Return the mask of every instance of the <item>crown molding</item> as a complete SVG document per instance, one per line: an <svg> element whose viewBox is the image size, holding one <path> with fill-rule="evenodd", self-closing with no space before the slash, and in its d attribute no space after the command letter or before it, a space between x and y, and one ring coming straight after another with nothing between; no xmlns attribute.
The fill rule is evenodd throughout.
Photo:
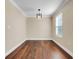
<svg viewBox="0 0 79 59"><path fill-rule="evenodd" d="M12 4L14 6L22 13L22 15L26 17L26 15L24 11L12 0L9 0Z"/></svg>
<svg viewBox="0 0 79 59"><path fill-rule="evenodd" d="M64 0L66 1L63 0L59 6L51 16L53 16L57 14L58 12L59 14L61 9L62 9L72 1L74 0Z"/></svg>

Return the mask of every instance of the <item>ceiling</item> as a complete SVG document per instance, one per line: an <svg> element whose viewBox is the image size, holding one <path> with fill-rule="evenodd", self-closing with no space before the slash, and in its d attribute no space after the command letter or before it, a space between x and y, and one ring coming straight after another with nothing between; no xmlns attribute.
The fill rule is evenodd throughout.
<svg viewBox="0 0 79 59"><path fill-rule="evenodd" d="M18 9L22 11L22 13L26 16L36 16L36 14L38 11L36 10L41 9L42 15L45 16L49 16L53 14L56 10L63 2L63 1L67 1L65 0L12 0L12 2L14 2L17 6Z"/></svg>

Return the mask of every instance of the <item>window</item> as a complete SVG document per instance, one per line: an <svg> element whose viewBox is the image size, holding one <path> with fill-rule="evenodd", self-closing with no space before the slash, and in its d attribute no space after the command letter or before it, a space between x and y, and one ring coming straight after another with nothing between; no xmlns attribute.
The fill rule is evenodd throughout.
<svg viewBox="0 0 79 59"><path fill-rule="evenodd" d="M62 16L63 14L62 13L60 14L56 17L56 35L60 37L64 36L63 35L62 24Z"/></svg>

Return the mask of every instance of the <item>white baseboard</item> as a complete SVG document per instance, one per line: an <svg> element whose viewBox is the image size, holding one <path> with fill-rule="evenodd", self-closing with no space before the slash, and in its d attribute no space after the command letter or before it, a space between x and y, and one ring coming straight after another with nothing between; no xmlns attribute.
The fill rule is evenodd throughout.
<svg viewBox="0 0 79 59"><path fill-rule="evenodd" d="M5 56L7 56L11 53L17 48L24 42L27 40L25 40L19 43L19 44L15 46L6 53L5 52Z"/></svg>
<svg viewBox="0 0 79 59"><path fill-rule="evenodd" d="M53 41L60 47L64 50L70 55L73 57L73 53L71 51L64 47L59 43L55 40L51 40Z"/></svg>
<svg viewBox="0 0 79 59"><path fill-rule="evenodd" d="M51 37L47 37L49 38L27 38L30 40L51 40Z"/></svg>

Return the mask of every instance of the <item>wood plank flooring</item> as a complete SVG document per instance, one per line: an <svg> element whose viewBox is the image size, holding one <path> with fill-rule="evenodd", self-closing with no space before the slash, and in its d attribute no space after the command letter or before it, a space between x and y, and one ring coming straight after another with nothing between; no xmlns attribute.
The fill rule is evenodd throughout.
<svg viewBox="0 0 79 59"><path fill-rule="evenodd" d="M28 40L26 41L19 47L17 49L7 56L6 57L5 59L73 59L71 56L62 49L54 42L51 40Z"/></svg>

